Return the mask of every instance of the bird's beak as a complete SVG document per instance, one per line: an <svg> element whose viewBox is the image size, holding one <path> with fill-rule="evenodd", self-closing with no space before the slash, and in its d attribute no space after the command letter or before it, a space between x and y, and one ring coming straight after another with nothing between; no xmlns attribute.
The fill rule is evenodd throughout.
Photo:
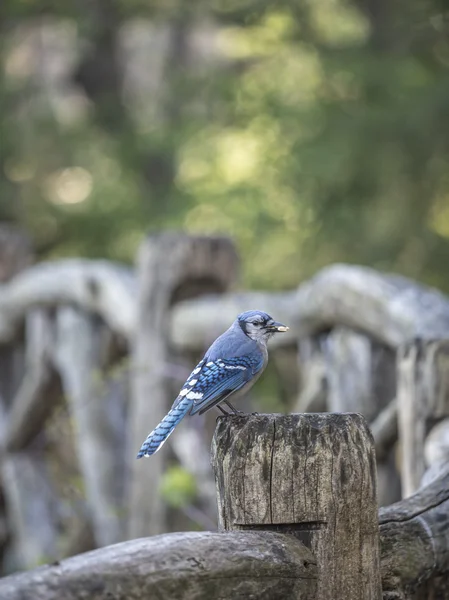
<svg viewBox="0 0 449 600"><path fill-rule="evenodd" d="M279 322L273 322L270 327L275 331L280 332L285 332L289 330L289 327Z"/></svg>

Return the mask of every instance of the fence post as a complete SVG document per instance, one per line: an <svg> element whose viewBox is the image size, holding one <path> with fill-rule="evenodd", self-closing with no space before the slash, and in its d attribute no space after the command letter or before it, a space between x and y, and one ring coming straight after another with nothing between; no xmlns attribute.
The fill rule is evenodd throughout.
<svg viewBox="0 0 449 600"><path fill-rule="evenodd" d="M401 443L402 495L407 497L414 493L419 487L426 468L424 447L426 438L433 426L443 419L449 417L449 343L448 339L428 340L416 339L399 348L397 363L398 374L397 379L398 415L398 426Z"/></svg>
<svg viewBox="0 0 449 600"><path fill-rule="evenodd" d="M222 530L271 530L293 534L311 548L317 558L319 573L317 600L380 600L382 596L379 565L379 542L375 460L372 437L363 417L357 414L297 414L288 416L276 415L219 417L212 445L212 462L215 473L218 499L219 525Z"/></svg>
<svg viewBox="0 0 449 600"><path fill-rule="evenodd" d="M166 370L170 355L170 349L168 339L169 313L173 304L183 299L192 298L205 293L222 292L235 280L238 260L234 246L227 238L211 237L192 237L182 233L170 232L147 237L140 248L137 268L139 283L137 302L137 321L131 349L132 365L130 418L128 436L131 457L135 454L146 436L168 411L175 396L170 396ZM168 527L164 524L166 507L158 489L159 480L164 469L165 449L147 461L132 461L129 484L128 513L128 537L132 538L165 532Z"/></svg>

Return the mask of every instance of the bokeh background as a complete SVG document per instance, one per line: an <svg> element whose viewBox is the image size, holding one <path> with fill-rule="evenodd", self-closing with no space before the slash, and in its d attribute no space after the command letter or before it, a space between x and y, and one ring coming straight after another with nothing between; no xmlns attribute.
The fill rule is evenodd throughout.
<svg viewBox="0 0 449 600"><path fill-rule="evenodd" d="M449 52L447 3L441 0L328 0L236 1L42 0L2 0L0 8L0 219L21 223L32 236L40 258L75 255L132 261L143 232L169 227L204 233L224 232L236 239L244 261L243 281L249 287L288 288L329 262L348 261L396 271L449 290L446 273L449 256L448 150L449 140Z"/></svg>
<svg viewBox="0 0 449 600"><path fill-rule="evenodd" d="M0 0L0 222L13 224L29 236L38 262L69 257L104 258L133 266L145 233L169 230L228 236L234 240L241 260L240 289L290 290L332 262L354 263L401 274L449 292L449 3L441 0L190 0ZM24 560L20 555L30 547L30 529L22 529L22 549L14 549L13 502L0 490L0 570L3 574L104 544L89 524L89 504L74 450L77 427L69 404L62 402L31 450L30 458L56 466L54 480L62 498L50 529L48 545L36 527L35 545ZM184 466L173 462L159 474L158 489L170 511L163 530L215 528L215 498L207 453L202 452L208 499L198 501L198 482ZM257 391L256 409L285 411L293 409L285 399L297 395L297 354L293 341L290 354L277 350ZM117 344L98 378L108 415L116 395L121 428L128 408L129 349ZM78 317L94 341L109 331L97 315L69 314L73 325ZM196 347L172 377L178 389L200 354ZM372 344L364 351L380 355L392 374L396 364L392 349ZM128 478L129 454L116 447L124 482ZM118 522L129 507L122 491L113 513ZM54 325L54 314L44 314L44 329ZM205 447L207 452L215 420L211 417ZM326 343L307 348L312 359ZM75 538L61 551L60 537L71 537ZM119 529L112 542L131 537ZM43 520L24 508L32 524ZM397 467L392 451L388 474ZM18 488L17 498L32 500ZM383 488L394 488L385 477ZM207 429L201 421L193 427Z"/></svg>

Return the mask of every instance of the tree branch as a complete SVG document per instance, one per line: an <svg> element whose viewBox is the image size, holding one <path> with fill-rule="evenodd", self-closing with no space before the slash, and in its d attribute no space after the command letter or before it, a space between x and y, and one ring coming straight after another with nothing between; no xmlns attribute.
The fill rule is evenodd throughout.
<svg viewBox="0 0 449 600"><path fill-rule="evenodd" d="M149 598L169 598L179 600L219 598L223 600L277 598L314 598L317 574L316 562L311 552L293 537L267 532L260 533L246 532L225 534L208 532L169 534L122 543L67 559L61 562L0 580L0 597L4 600L35 600L39 598L47 600L85 600L103 600L108 597L117 600L143 600Z"/></svg>

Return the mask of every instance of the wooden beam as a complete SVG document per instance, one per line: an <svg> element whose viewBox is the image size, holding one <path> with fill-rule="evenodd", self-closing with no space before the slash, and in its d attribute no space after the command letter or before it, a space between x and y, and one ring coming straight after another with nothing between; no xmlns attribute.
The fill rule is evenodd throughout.
<svg viewBox="0 0 449 600"><path fill-rule="evenodd" d="M290 326L290 333L273 338L273 345L289 344L295 339L329 329L336 325L343 325L360 331L390 347L394 348L416 337L427 339L449 337L449 302L446 296L437 290L420 285L404 277L380 273L372 269L353 265L337 264L326 268L291 292L281 293L252 292L229 294L219 297L181 303L173 311L170 334L172 341L177 347L194 349L200 347L210 339L211 332L227 327L240 311L257 308L264 310Z"/></svg>

